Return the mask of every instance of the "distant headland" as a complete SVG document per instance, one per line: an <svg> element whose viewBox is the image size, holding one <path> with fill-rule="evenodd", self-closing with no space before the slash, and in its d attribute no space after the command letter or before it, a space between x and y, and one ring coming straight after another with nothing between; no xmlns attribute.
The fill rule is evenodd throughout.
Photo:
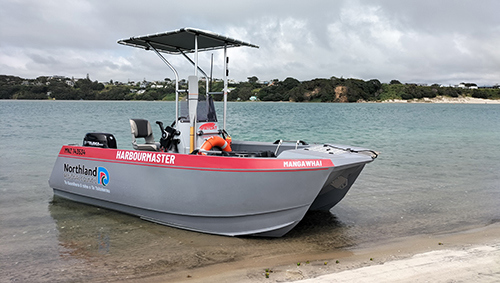
<svg viewBox="0 0 500 283"><path fill-rule="evenodd" d="M360 79L332 77L328 79L320 78L302 82L290 77L283 80L261 81L254 76L243 82L229 81L228 101L275 101L298 102L378 102L401 103L419 102L426 103L500 103L500 86L480 87L473 83L463 83L453 86L445 86L437 84L429 85L410 83L402 83L397 80L393 80L389 83L382 83L376 79L364 81ZM85 100L158 100L171 101L175 100L175 82L167 78L162 81L119 82L111 80L107 82L92 81L89 77L77 79L60 76L41 76L35 79L27 79L15 76L0 75L0 99L26 99ZM220 92L223 88L223 81L215 79L209 83L211 91ZM205 93L206 82L201 79L199 89L201 93ZM180 88L187 88L186 80L180 80ZM214 100L222 100L222 95L215 95Z"/></svg>

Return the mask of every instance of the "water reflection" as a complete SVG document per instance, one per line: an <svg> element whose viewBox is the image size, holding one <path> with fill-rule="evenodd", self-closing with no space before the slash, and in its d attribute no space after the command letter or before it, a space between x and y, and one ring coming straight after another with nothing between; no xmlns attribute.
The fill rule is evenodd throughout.
<svg viewBox="0 0 500 283"><path fill-rule="evenodd" d="M148 222L133 216L87 205L77 203L54 196L53 200L49 205L49 210L59 232L58 238L61 248L61 257L67 259L83 259L89 272L83 278L76 275L80 279L92 279L98 276L112 276L117 279L136 278L201 267L220 263L243 260L247 258L263 258L279 255L297 255L314 252L329 252L355 244L349 236L349 227L340 222L336 217L328 212L310 212L288 235L280 238L230 237L210 235L173 228Z"/></svg>
<svg viewBox="0 0 500 283"><path fill-rule="evenodd" d="M342 222L333 214L328 211L309 211L297 226L284 237L284 240L288 241L292 240L294 241L307 242L313 245L315 245L317 250L326 251L330 251L333 249L349 247L355 244L354 239L351 235L349 226Z"/></svg>

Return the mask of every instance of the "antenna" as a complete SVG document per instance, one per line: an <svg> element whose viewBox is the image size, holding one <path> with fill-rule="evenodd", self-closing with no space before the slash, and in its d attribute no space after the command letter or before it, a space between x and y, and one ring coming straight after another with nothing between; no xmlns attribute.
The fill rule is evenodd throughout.
<svg viewBox="0 0 500 283"><path fill-rule="evenodd" d="M209 92L213 91L212 90L212 82L213 66L213 60L214 56L212 52L211 57L211 67L210 72L209 87Z"/></svg>

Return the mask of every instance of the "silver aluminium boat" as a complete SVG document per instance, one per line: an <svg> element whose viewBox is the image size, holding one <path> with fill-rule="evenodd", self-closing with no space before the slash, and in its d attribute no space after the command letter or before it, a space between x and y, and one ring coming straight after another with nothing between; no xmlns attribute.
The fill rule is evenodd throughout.
<svg viewBox="0 0 500 283"><path fill-rule="evenodd" d="M176 102L175 119L172 125L164 127L161 122L156 122L162 130L162 137L158 142L154 140L150 122L143 119L130 119L133 146L134 150L118 149L113 135L106 133L87 133L82 146L66 145L61 148L49 180L55 195L75 201L119 211L138 216L143 219L174 227L206 233L231 236L250 235L281 237L297 225L309 210L329 210L344 197L366 164L378 157L375 152L367 149L329 144L308 144L302 141L290 142L285 141L267 142L233 141L226 131L226 118L228 83L227 76L227 48L243 46L258 48L258 46L199 29L185 28L174 31L124 39L117 43L141 48L155 52L174 73L176 82ZM208 77L198 65L198 52L222 48L224 55L224 108L222 128L218 121L211 92L198 93L199 71L206 78L208 91ZM162 54L181 54L194 66L194 75L189 77L188 90L180 90L179 77L176 70ZM183 92L187 92L182 102L179 98Z"/></svg>

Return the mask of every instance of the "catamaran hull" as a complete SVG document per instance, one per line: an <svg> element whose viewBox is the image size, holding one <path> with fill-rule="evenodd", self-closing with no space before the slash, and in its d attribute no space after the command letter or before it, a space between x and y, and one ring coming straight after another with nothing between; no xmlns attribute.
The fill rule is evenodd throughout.
<svg viewBox="0 0 500 283"><path fill-rule="evenodd" d="M221 157L164 153L148 153L139 151L70 146L63 146L57 159L49 181L55 195L75 201L137 215L143 219L174 227L207 233L231 236L252 235L279 237L291 230L303 217L308 210L328 210L344 197L366 162L359 162L345 166L335 166L331 160L314 156L304 159L254 158Z"/></svg>

